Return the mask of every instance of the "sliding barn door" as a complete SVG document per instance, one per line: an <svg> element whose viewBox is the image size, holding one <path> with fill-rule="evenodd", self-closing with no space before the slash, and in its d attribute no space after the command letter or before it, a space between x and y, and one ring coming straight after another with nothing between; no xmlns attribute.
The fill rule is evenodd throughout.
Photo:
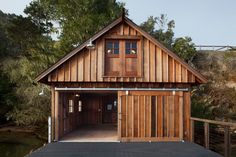
<svg viewBox="0 0 236 157"><path fill-rule="evenodd" d="M182 140L183 136L183 92L177 92L173 94L172 92L152 92L130 91L128 95L123 92L119 92L119 136L121 140L126 141L165 141Z"/></svg>

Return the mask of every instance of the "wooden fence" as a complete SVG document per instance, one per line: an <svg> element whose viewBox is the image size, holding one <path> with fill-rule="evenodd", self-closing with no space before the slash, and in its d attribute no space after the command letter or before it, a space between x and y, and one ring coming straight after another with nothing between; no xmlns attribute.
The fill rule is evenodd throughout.
<svg viewBox="0 0 236 157"><path fill-rule="evenodd" d="M194 142L203 146L206 148L216 152L224 156L225 157L236 157L236 123L226 122L211 120L196 118L190 117L191 123L191 142Z"/></svg>

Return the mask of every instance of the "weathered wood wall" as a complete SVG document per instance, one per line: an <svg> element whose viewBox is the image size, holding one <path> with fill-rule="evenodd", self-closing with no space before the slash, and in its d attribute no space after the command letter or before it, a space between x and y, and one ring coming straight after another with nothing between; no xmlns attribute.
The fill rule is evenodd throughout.
<svg viewBox="0 0 236 157"><path fill-rule="evenodd" d="M190 102L189 101L190 97L189 92L176 92L173 96L173 92L161 92L155 91L149 92L133 91L129 91L128 95L124 92L119 92L119 115L120 115L118 124L119 128L119 137L121 141L162 141L169 140L167 141L183 140L181 139L189 140L189 123L190 113L189 106Z"/></svg>
<svg viewBox="0 0 236 157"><path fill-rule="evenodd" d="M126 95L125 91L118 91L118 117L118 134L121 141L152 141L179 140L183 139L189 141L190 139L190 92L178 92L148 91L129 91L128 95ZM80 125L95 124L102 124L102 113L98 111L102 109L103 102L106 102L105 98L98 95L82 95L80 99L83 103L82 112L78 112L78 98L76 98L74 93L62 92L54 91L54 97L52 101L52 108L53 130L54 138L57 140L61 138L65 134L75 129ZM69 114L68 106L69 99L74 99L74 112Z"/></svg>
<svg viewBox="0 0 236 157"><path fill-rule="evenodd" d="M170 56L166 52L149 40L143 36L137 31L133 28L124 23L119 25L112 29L106 34L94 42L97 47L93 50L84 49L68 60L48 75L48 82L143 82L182 83L197 83L197 78L178 61ZM138 73L136 76L114 76L110 77L105 75L105 39L112 39L110 38L121 39L130 39L134 38L140 41L139 43L140 49L138 52L138 61L137 65Z"/></svg>

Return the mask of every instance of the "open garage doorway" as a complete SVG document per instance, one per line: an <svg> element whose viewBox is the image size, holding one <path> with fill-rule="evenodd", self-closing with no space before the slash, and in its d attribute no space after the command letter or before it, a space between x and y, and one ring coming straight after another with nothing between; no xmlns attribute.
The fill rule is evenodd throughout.
<svg viewBox="0 0 236 157"><path fill-rule="evenodd" d="M118 105L117 96L117 92L99 92L78 92L67 94L66 99L62 102L67 103L64 108L64 124L63 122L65 135L61 139L60 141L69 142L113 142L118 141L117 120L117 111Z"/></svg>

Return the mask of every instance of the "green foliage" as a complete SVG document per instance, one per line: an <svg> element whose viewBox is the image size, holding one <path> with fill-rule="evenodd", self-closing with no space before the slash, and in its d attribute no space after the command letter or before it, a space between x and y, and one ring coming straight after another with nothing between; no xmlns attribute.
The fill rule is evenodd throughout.
<svg viewBox="0 0 236 157"><path fill-rule="evenodd" d="M210 106L211 116L214 119L219 119L227 121L236 120L236 102L235 77L236 75L235 70L233 67L236 57L235 52L220 52L222 53L211 52L199 52L194 59L193 62L197 67L200 71L202 73L208 78L208 83L202 86L203 88L197 91L195 95L195 99L199 102L204 102L206 106ZM193 111L197 114L198 114L196 110Z"/></svg>
<svg viewBox="0 0 236 157"><path fill-rule="evenodd" d="M196 50L193 43L192 44L192 39L189 37L182 37L175 39L175 41L172 46L173 51L176 52L177 55L182 58L187 62L193 61L192 60L195 55L196 51Z"/></svg>
<svg viewBox="0 0 236 157"><path fill-rule="evenodd" d="M147 20L147 21L142 23L140 26L140 27L151 35L167 47L170 48L173 43L173 40L174 34L173 30L175 26L175 24L174 20L168 21L167 16L163 14L161 14L160 17L156 17L150 16ZM155 29L156 25L158 26L158 29Z"/></svg>
<svg viewBox="0 0 236 157"><path fill-rule="evenodd" d="M82 42L116 18L121 15L121 11L124 4L111 0L70 0L69 2L64 0L59 1L41 0L39 1L32 1L28 7L24 11L27 15L27 17L5 14L0 11L0 56L2 56L0 65L2 70L0 77L0 92L2 95L0 103L0 117L14 121L17 125L30 126L42 126L47 122L47 118L50 112L50 94L49 89L45 86L39 85L34 82L35 76L48 67L53 63L61 56L71 50L74 46ZM53 41L50 35L58 31L61 32L59 41ZM45 96L39 96L38 94L44 87ZM59 25L59 28L53 27L53 24ZM6 106L10 106L5 109Z"/></svg>
<svg viewBox="0 0 236 157"><path fill-rule="evenodd" d="M212 108L211 104L207 98L206 99L207 95L204 91L205 91L207 87L203 85L201 85L201 86L192 90L191 101L191 115L192 117L196 117L206 119L214 119L214 117L212 113Z"/></svg>
<svg viewBox="0 0 236 157"><path fill-rule="evenodd" d="M55 31L53 27L53 22L49 19L51 19L50 12L50 8L45 8L48 6L44 5L43 5L37 1L32 1L29 6L25 8L24 13L28 15L28 19L29 17L33 23L39 27L39 29L43 31L43 33L51 33Z"/></svg>
<svg viewBox="0 0 236 157"><path fill-rule="evenodd" d="M0 61L4 59L5 57L10 56L15 56L19 55L17 49L11 40L8 38L7 29L11 23L10 21L17 16L13 14L14 15L8 14L4 14L0 9L0 42Z"/></svg>
<svg viewBox="0 0 236 157"><path fill-rule="evenodd" d="M12 110L14 105L16 102L16 98L14 92L14 87L13 89L14 84L9 81L9 79L6 74L4 74L1 70L0 72L0 124L3 123L5 123L7 121L5 116L8 112Z"/></svg>
<svg viewBox="0 0 236 157"><path fill-rule="evenodd" d="M189 37L182 37L175 39L174 38L174 34L173 30L175 26L175 24L174 20L168 21L167 16L163 14L161 14L160 17L156 17L150 16L147 21L143 22L140 26L140 27L151 35L156 39L166 46L166 47L170 49L174 52L180 57L187 62L191 62L196 52L196 50L193 43L192 44L192 39ZM157 27L159 29L156 29L156 25Z"/></svg>
<svg viewBox="0 0 236 157"><path fill-rule="evenodd" d="M106 25L116 18L121 15L121 11L124 4L117 2L114 0L66 0L56 1L46 0L32 2L24 11L31 17L37 19L37 17L43 17L43 19L47 19L44 17L48 17L47 20L52 20L59 24L61 33L59 39L60 37L60 55L63 55L74 48L74 46L78 45L90 37L96 32L103 28ZM43 15L36 13L39 11L38 7L43 13Z"/></svg>
<svg viewBox="0 0 236 157"><path fill-rule="evenodd" d="M1 98L0 105L4 107L0 107L0 116L4 119L13 120L16 124L21 125L33 126L41 123L45 123L50 112L50 96L48 92L47 92L47 96L43 97L37 96L42 87L34 83L34 79L37 74L47 67L56 60L54 42L49 36L45 36L44 31L42 27L38 27L31 18L13 15L8 15L4 14L4 18L7 18L8 24L4 26L2 30L5 41L10 41L11 45L9 44L5 45L4 44L5 48L0 47L0 52L4 52L1 54L5 54L0 64L2 71L0 77L0 88ZM48 91L46 88L45 91Z"/></svg>
<svg viewBox="0 0 236 157"><path fill-rule="evenodd" d="M192 116L201 118L212 119L220 119L225 121L236 120L236 108L235 103L236 105L236 100L235 95L236 97L236 91L234 88L230 88L226 86L215 87L212 83L209 82L208 84L202 86L192 94Z"/></svg>

